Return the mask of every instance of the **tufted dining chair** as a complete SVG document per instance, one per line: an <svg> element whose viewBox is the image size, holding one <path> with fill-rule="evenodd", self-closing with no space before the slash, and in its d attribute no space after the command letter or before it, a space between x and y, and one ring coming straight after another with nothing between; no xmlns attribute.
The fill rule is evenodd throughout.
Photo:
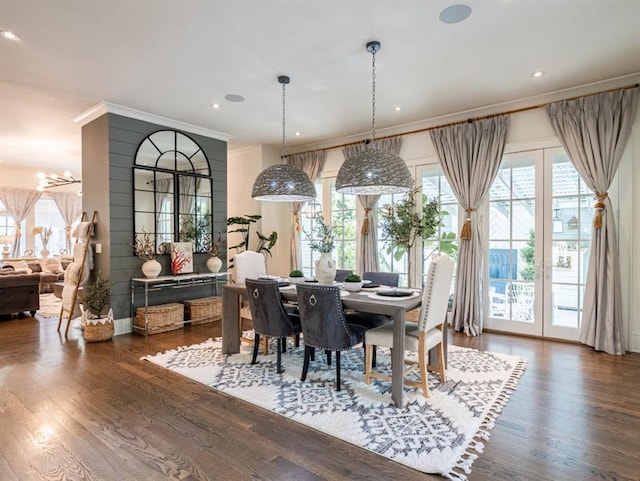
<svg viewBox="0 0 640 481"><path fill-rule="evenodd" d="M443 330L445 326L449 295L453 273L453 262L450 257L445 254L441 254L429 263L422 301L421 314L417 324L411 323L405 325L405 351L418 352L418 361L405 360L405 364L411 365L404 373L404 384L421 387L424 397L429 397L427 367L428 369L428 353L432 348L437 347L438 369L441 383L446 380L445 364L443 344ZM392 379L388 375L372 371L373 357L373 346L393 347L393 324L386 325L366 331L365 381L368 385L373 377L386 380ZM406 379L406 375L418 368L420 375L420 382Z"/></svg>
<svg viewBox="0 0 640 481"><path fill-rule="evenodd" d="M383 285L393 287L398 287L399 281L399 274L390 272L364 272L362 278L364 280L368 280L375 284Z"/></svg>
<svg viewBox="0 0 640 481"><path fill-rule="evenodd" d="M352 270L344 269L337 269L336 272L335 281L338 282L344 282L346 277L354 272Z"/></svg>
<svg viewBox="0 0 640 481"><path fill-rule="evenodd" d="M259 345L261 336L270 337L275 337L277 341L277 373L281 374L281 354L286 351L286 336L294 336L297 345L299 341L299 335L301 331L300 317L287 311L283 304L279 290L277 280L247 279L245 281L248 301L252 316L255 334L252 363L256 363Z"/></svg>
<svg viewBox="0 0 640 481"><path fill-rule="evenodd" d="M315 357L315 349L324 349L327 355L327 364L331 365L331 352L336 351L336 390L341 391L340 364L340 352L351 348L363 342L367 327L350 323L350 314L345 314L340 296L340 290L339 286L315 285L304 285L298 284L296 287L305 351L301 381L305 381L307 374L310 360Z"/></svg>

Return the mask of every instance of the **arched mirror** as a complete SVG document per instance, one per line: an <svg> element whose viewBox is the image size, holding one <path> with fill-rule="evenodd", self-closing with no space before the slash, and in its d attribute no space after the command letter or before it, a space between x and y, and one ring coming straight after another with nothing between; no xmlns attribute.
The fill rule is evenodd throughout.
<svg viewBox="0 0 640 481"><path fill-rule="evenodd" d="M192 242L194 252L205 252L206 237L211 234L212 214L212 184L208 159L203 151L195 141L183 133L171 130L162 130L154 133L145 138L139 146L135 156L134 169L134 234L137 239L147 232L155 242L156 252L161 253L170 252L165 246L173 242Z"/></svg>

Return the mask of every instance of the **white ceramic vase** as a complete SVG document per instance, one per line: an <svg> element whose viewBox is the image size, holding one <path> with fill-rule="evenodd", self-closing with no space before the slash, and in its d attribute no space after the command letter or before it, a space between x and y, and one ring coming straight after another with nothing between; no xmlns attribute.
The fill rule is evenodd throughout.
<svg viewBox="0 0 640 481"><path fill-rule="evenodd" d="M156 278L161 273L162 265L157 260L153 259L152 260L148 260L143 263L142 267L142 271L146 278Z"/></svg>
<svg viewBox="0 0 640 481"><path fill-rule="evenodd" d="M42 258L48 258L50 252L45 246L40 252Z"/></svg>
<svg viewBox="0 0 640 481"><path fill-rule="evenodd" d="M210 271L210 272L215 273L219 272L222 266L222 261L219 257L215 256L210 256L207 261L206 263L207 267Z"/></svg>
<svg viewBox="0 0 640 481"><path fill-rule="evenodd" d="M336 274L336 265L335 261L331 258L332 253L321 253L320 258L315 261L315 275L317 280L319 284L332 284L335 278Z"/></svg>

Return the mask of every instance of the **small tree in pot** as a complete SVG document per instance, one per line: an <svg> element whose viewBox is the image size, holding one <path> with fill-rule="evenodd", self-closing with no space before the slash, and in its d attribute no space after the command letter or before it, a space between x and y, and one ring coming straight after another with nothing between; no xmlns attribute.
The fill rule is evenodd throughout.
<svg viewBox="0 0 640 481"><path fill-rule="evenodd" d="M104 315L110 303L111 283L103 276L101 271L99 271L94 282L87 286L84 291L82 298L83 305L86 313L84 316L84 336L86 341L91 342L101 341L111 339L114 332L113 317L110 310L108 315Z"/></svg>
<svg viewBox="0 0 640 481"><path fill-rule="evenodd" d="M392 241L392 251L396 260L400 260L405 253L407 254L408 282L410 288L413 274L411 250L418 238L427 239L433 236L441 224L443 215L440 209L439 199L428 200L426 195L420 193L420 187L414 187L411 191L407 192L400 201L393 204L384 204L379 211L383 233ZM421 199L419 206L416 200L419 194Z"/></svg>

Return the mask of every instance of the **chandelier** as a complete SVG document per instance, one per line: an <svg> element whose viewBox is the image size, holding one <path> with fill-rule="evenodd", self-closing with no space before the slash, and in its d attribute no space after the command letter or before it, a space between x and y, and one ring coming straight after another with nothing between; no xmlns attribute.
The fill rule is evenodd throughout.
<svg viewBox="0 0 640 481"><path fill-rule="evenodd" d="M35 188L39 191L43 191L48 188L60 187L61 186L79 183L82 181L74 178L71 172L67 170L68 171L64 171L62 176L58 176L57 174L53 173L48 175L42 172L37 174L38 182L38 186Z"/></svg>

